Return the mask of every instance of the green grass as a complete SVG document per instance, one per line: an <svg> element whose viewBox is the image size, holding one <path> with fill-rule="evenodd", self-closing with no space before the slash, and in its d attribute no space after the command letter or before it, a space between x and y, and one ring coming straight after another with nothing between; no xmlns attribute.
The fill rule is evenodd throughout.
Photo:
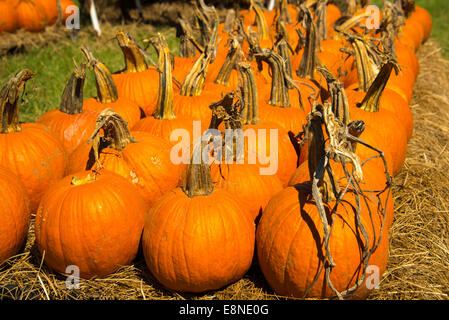
<svg viewBox="0 0 449 320"><path fill-rule="evenodd" d="M73 70L73 58L79 63L84 60L80 50L81 45L87 45L98 59L103 62L113 72L124 68L123 56L119 47L113 37L115 33L110 30L104 30L105 35L102 39L98 39L88 32L82 32L82 36L74 41L65 41L42 48L0 57L0 86L4 85L11 75L24 68L28 68L37 74L29 83L20 108L20 120L25 122L34 121L41 115L49 110L57 108L60 102L60 97L67 79ZM449 57L449 20L447 16L449 12L449 0L417 0L417 4L427 9L432 15L434 24L432 37L440 43L444 55ZM125 31L129 31L140 44L142 39L150 37L154 28L145 27L129 30L125 27ZM173 53L177 54L178 42L174 35L174 29L166 27L157 28L165 34ZM93 76L89 71L84 94L85 98L95 96L96 92ZM89 23L88 17L82 16L82 25ZM146 51L155 59L154 49L150 48ZM381 3L381 0L375 0L374 3Z"/></svg>
<svg viewBox="0 0 449 320"><path fill-rule="evenodd" d="M59 107L61 95L67 80L74 69L73 58L78 64L85 60L80 50L81 46L86 45L97 59L103 62L111 72L121 70L125 67L122 53L112 32L105 30L105 34L102 39L98 39L86 31L75 41L68 40L42 48L0 57L0 86L4 85L10 77L20 70L27 68L37 74L27 84L26 91L20 106L20 121L29 122L37 120L39 116L48 111ZM161 27L157 29L166 36L170 48L176 55L178 48L178 41L174 35L174 29L166 27ZM85 98L96 96L96 90L93 73L89 69L85 86L84 94ZM141 45L143 39L151 37L150 28L130 29L131 34ZM153 48L149 47L146 52L156 61L156 54Z"/></svg>

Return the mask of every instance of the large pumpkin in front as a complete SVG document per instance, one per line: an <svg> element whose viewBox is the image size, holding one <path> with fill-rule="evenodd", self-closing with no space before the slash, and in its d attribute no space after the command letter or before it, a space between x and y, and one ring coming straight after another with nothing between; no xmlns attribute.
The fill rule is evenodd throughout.
<svg viewBox="0 0 449 320"><path fill-rule="evenodd" d="M107 275L132 262L138 251L147 206L132 183L117 174L104 170L99 172L87 171L68 176L48 191L42 200L38 209L35 220L36 244L40 252L44 257L46 264L58 272L65 273L68 266L75 265L79 268L81 278L88 279Z"/></svg>
<svg viewBox="0 0 449 320"><path fill-rule="evenodd" d="M255 235L255 226L251 214L244 204L236 201L233 195L222 189L213 188L209 170L206 165L188 165L186 183L183 188L177 188L168 192L154 204L147 215L142 238L142 246L147 266L156 279L164 286L172 290L184 292L202 292L210 290L215 290L240 279L248 271L253 258Z"/></svg>

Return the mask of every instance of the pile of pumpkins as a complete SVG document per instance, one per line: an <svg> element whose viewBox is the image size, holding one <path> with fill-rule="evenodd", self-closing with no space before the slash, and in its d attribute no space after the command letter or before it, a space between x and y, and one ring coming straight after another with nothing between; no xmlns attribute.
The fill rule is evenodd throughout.
<svg viewBox="0 0 449 320"><path fill-rule="evenodd" d="M413 118L409 105L419 66L415 53L431 33L432 20L427 11L410 1L386 2L381 12L379 29L367 29L366 22L370 17L358 1L349 1L346 13L327 0L307 1L297 7L282 0L276 10L268 11L254 0L248 10L231 11L221 23L215 10L201 1L193 4L195 23L180 19L180 56L173 56L162 34L147 40L158 54L158 61L151 64L145 51L128 35L120 31L116 38L124 56L126 68L114 74L85 47L81 49L85 59L70 76L62 95L60 108L42 115L36 123L19 123L19 102L25 83L35 75L27 68L13 76L0 92L0 201L0 263L16 254L25 240L33 212L37 247L52 270L65 274L67 266L77 265L84 280L105 276L134 261L140 246L148 268L163 286L175 291L197 293L219 289L242 278L253 265L261 270L267 282L277 295L301 298L365 298L373 287L366 285L367 267L374 267L380 277L385 270L388 257L388 232L393 220L393 199L389 193L390 177L398 174L405 160L407 145L413 131ZM209 140L198 143L192 139L182 147L173 132L180 129L193 137L211 128L221 133L228 129L254 130L261 145L254 146L246 141L243 147L244 160L259 155L254 162L225 162L193 159ZM83 97L87 69L95 74L97 97ZM338 156L329 157L331 150L342 150L352 159L343 170ZM261 155L276 155L276 171L262 175L269 166ZM348 184L351 179L369 191L361 199ZM324 184L318 173L325 155L328 178ZM276 140L261 132L276 132ZM340 132L346 132L346 140L338 140ZM375 148L359 146L360 141Z"/></svg>
<svg viewBox="0 0 449 320"><path fill-rule="evenodd" d="M57 22L59 14L59 5L61 9L61 18L62 24L74 11L70 10L70 6L77 6L72 0L0 0L0 10L2 14L0 17L0 33L5 32L12 33L20 29L32 32L42 32L46 26L54 25Z"/></svg>

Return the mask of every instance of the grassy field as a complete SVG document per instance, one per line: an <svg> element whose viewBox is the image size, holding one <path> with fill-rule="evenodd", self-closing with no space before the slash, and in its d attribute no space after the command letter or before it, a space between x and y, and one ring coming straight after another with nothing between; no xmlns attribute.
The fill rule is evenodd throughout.
<svg viewBox="0 0 449 320"><path fill-rule="evenodd" d="M151 37L156 31L152 26L117 26L103 25L104 36L100 39L95 38L89 27L81 31L77 39L64 41L52 44L42 48L33 49L23 52L0 57L0 84L3 85L11 75L24 68L31 70L37 74L29 83L21 107L20 120L25 122L34 121L42 114L59 106L60 97L66 81L73 69L73 58L78 62L84 61L80 49L81 45L87 45L98 59L104 62L109 69L113 72L124 68L124 63L121 51L114 38L115 31L122 28L131 34L141 43L142 39ZM447 16L449 9L449 0L418 0L417 3L430 11L433 17L434 23L433 37L438 40L445 56L449 56L449 35L448 31L449 23ZM174 35L174 28L158 27L157 31L164 33L174 54L177 54L178 42ZM85 97L96 96L95 87L92 74L89 74L86 82ZM82 17L82 29L84 24L89 25L88 17ZM155 58L154 49L148 48L147 52Z"/></svg>

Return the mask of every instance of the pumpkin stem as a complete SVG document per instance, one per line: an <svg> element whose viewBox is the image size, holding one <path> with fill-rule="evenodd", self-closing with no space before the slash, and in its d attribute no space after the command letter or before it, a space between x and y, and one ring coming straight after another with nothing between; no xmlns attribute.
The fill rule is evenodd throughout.
<svg viewBox="0 0 449 320"><path fill-rule="evenodd" d="M268 103L273 106L282 107L291 107L289 96L288 85L285 77L287 74L285 67L285 60L278 54L268 49L260 49L260 51L254 55L258 58L264 61L268 64L271 71L272 77L272 82L270 94L270 99Z"/></svg>
<svg viewBox="0 0 449 320"><path fill-rule="evenodd" d="M228 120L229 120L235 96L234 90L226 94L222 99L216 102L210 104L209 108L212 110L212 115L210 124L208 129L214 129L218 130L219 126L222 122L226 123L227 128L229 123Z"/></svg>
<svg viewBox="0 0 449 320"><path fill-rule="evenodd" d="M309 144L308 147L308 164L310 181L314 181L314 179L318 179L317 185L320 190L324 202L327 203L332 200L336 199L335 195L331 192L330 193L332 183L331 178L326 170L329 166L327 160L325 140L323 129L323 123L324 125L322 106L316 106L312 112L308 115L308 119L306 131L306 138Z"/></svg>
<svg viewBox="0 0 449 320"><path fill-rule="evenodd" d="M244 54L241 49L240 41L237 36L232 36L228 41L229 50L224 63L219 72L215 81L215 83L220 84L227 86L229 82L229 80L232 70L236 68L237 62L241 60Z"/></svg>
<svg viewBox="0 0 449 320"><path fill-rule="evenodd" d="M398 63L394 59L390 58L384 64L381 69L377 76L370 87L362 102L360 104L356 105L363 110L369 112L378 112L379 110L381 97L391 74L393 68L397 74L400 71Z"/></svg>
<svg viewBox="0 0 449 320"><path fill-rule="evenodd" d="M242 96L241 100L242 106L242 113L241 113L243 124L256 124L259 122L258 115L258 93L255 76L250 64L242 62L238 64L238 68L241 79L240 91Z"/></svg>
<svg viewBox="0 0 449 320"><path fill-rule="evenodd" d="M216 20L213 31L212 35L209 42L204 50L198 58L190 71L187 75L181 87L180 94L186 96L197 96L201 95L203 88L209 65L214 55L216 40L217 42L217 35L219 22Z"/></svg>
<svg viewBox="0 0 449 320"><path fill-rule="evenodd" d="M255 13L255 22L257 26L258 36L259 36L259 40L270 40L269 31L268 25L262 8L256 1L252 0L251 1L251 6Z"/></svg>
<svg viewBox="0 0 449 320"><path fill-rule="evenodd" d="M0 133L6 133L21 132L22 128L19 122L19 101L21 97L21 93L22 89L25 90L26 82L35 75L32 71L25 69L20 71L13 76L9 80L3 87L0 92L0 121L1 129Z"/></svg>
<svg viewBox="0 0 449 320"><path fill-rule="evenodd" d="M186 195L191 198L197 196L207 196L213 192L213 183L210 171L209 163L213 160L211 156L211 150L207 148L207 146L213 134L208 129L203 135L199 142L194 145L193 152L190 163L187 167L186 179L182 188ZM211 104L212 114L211 122L209 128L218 130L219 124L227 118L227 111L232 105L234 98L234 93L230 91L224 98L217 102Z"/></svg>
<svg viewBox="0 0 449 320"><path fill-rule="evenodd" d="M126 34L122 31L118 31L116 34L116 38L121 49L124 55L125 61L125 73L132 73L141 72L147 70L148 66L145 60L145 56L141 53L143 51L134 39L132 39L130 35Z"/></svg>
<svg viewBox="0 0 449 320"><path fill-rule="evenodd" d="M235 10L231 8L232 9L228 9L225 19L223 29L222 29L224 33L233 34L231 33L235 31L237 15Z"/></svg>
<svg viewBox="0 0 449 320"><path fill-rule="evenodd" d="M173 89L172 72L174 61L174 56L170 51L166 42L165 37L159 33L156 37L151 38L149 41L154 47L158 55L159 82L159 91L157 105L154 115L155 119L166 120L175 119L176 117L173 110L173 101L174 93Z"/></svg>
<svg viewBox="0 0 449 320"><path fill-rule="evenodd" d="M79 67L75 62L75 69L68 80L63 92L61 99L60 107L60 111L64 113L72 115L77 114L81 114L83 111L83 90L85 82L86 76L86 64L82 63Z"/></svg>
<svg viewBox="0 0 449 320"><path fill-rule="evenodd" d="M97 100L103 104L113 103L118 100L118 94L116 86L113 80L112 75L105 65L101 62L96 59L91 52L87 47L83 46L81 49L87 61L88 66L94 71L96 83L97 93Z"/></svg>
<svg viewBox="0 0 449 320"><path fill-rule="evenodd" d="M297 76L301 78L309 78L313 79L314 77L318 59L317 55L318 37L317 28L311 12L305 5L301 5L301 12L303 15L303 27L306 31L304 48L304 52L298 69L296 72Z"/></svg>
<svg viewBox="0 0 449 320"><path fill-rule="evenodd" d="M327 39L328 30L327 29L327 10L328 0L319 0L317 3L315 11L315 16L317 17L317 21L316 23L317 27L317 31L318 43L322 43L320 42Z"/></svg>
<svg viewBox="0 0 449 320"><path fill-rule="evenodd" d="M285 61L284 66L285 64L285 71L289 78L293 78L293 72L292 61L291 57L294 52L289 43L288 33L285 26L284 22L277 20L276 25L276 30L277 30L275 38L275 47L278 53ZM287 82L287 86L289 89L293 89L293 86L291 82Z"/></svg>
<svg viewBox="0 0 449 320"><path fill-rule="evenodd" d="M277 21L281 21L286 23L289 24L293 22L291 18L290 14L288 10L288 0L281 0L279 4L279 20Z"/></svg>
<svg viewBox="0 0 449 320"><path fill-rule="evenodd" d="M353 35L348 35L348 41L352 46L354 50L354 55L358 76L359 86L359 90L366 92L374 80L377 75L378 71L378 64L373 60L374 56L373 54L369 55L369 51L373 47L369 47L366 40L360 37L357 37Z"/></svg>
<svg viewBox="0 0 449 320"><path fill-rule="evenodd" d="M328 86L328 90L330 95L332 108L332 112L341 123L345 125L348 125L350 121L350 114L349 103L345 92L344 85L324 66L320 66L317 70L322 74L326 81Z"/></svg>
<svg viewBox="0 0 449 320"><path fill-rule="evenodd" d="M240 141L243 133L243 120L241 116L242 110L242 97L234 104L235 93L232 91L227 93L223 99L210 105L212 112L212 117L210 129L218 129L219 123L224 122L226 130L232 130L232 135L237 134L236 138L232 140L232 147L226 140L224 143L221 155L225 163L232 160L232 162L240 163L244 163L244 152L237 143Z"/></svg>
<svg viewBox="0 0 449 320"><path fill-rule="evenodd" d="M193 32L189 23L184 19L179 18L181 19L178 19L178 25L179 27L177 31L177 36L180 40L180 42L179 53L180 57L195 57L197 53L195 52L197 51L196 47L192 41L193 37L192 34Z"/></svg>
<svg viewBox="0 0 449 320"><path fill-rule="evenodd" d="M111 148L118 151L122 150L128 145L137 141L131 136L131 134L126 121L117 113L112 109L108 108L103 110L97 118L94 131L88 141L88 143L92 143L92 150L94 155L94 159L90 159L85 169L90 170L96 161L100 169L102 165L99 160L99 154L103 148Z"/></svg>

